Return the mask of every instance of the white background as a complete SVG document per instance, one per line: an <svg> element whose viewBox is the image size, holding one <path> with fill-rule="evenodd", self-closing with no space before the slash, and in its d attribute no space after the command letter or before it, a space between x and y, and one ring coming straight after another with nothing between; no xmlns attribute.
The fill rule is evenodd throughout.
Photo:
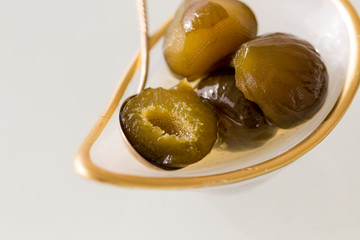
<svg viewBox="0 0 360 240"><path fill-rule="evenodd" d="M175 191L130 189L117 187L83 179L73 171L73 158L79 146L106 105L119 79L139 45L136 20L135 1L53 0L0 0L0 239L196 239L271 239L328 240L337 239L360 240L360 147L359 143L360 125L360 94L356 96L352 105L340 123L322 143L295 162L264 181L249 185L238 184L230 187ZM150 0L148 4L151 31L155 30L175 9L180 1ZM360 12L360 1L352 0L356 8Z"/></svg>

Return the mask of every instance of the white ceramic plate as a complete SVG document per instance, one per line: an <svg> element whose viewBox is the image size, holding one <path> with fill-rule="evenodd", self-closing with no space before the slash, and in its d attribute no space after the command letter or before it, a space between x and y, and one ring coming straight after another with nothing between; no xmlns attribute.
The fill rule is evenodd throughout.
<svg viewBox="0 0 360 240"><path fill-rule="evenodd" d="M135 156L126 146L121 136L118 118L119 107L124 99L135 93L139 78L137 71L139 64L139 58L135 58L114 92L113 96L104 112L81 146L75 159L75 167L80 175L94 179L124 186L171 188L198 187L223 184L241 181L270 172L284 166L293 161L311 149L323 139L335 126L341 118L350 104L359 85L359 50L360 22L356 13L348 1L342 0L298 0L294 1L272 0L243 1L253 10L257 18L259 28L258 35L273 32L284 32L293 34L308 41L313 44L323 58L327 67L329 75L329 91L324 105L321 109L312 119L297 127L289 130L281 130L270 140L264 145L255 149L239 152L228 152L214 148L212 152L201 161L183 169L175 171L158 170L146 166L137 161ZM170 88L179 82L169 71L165 63L162 53L161 38L151 51L149 76L147 86ZM161 36L165 27L159 29L152 39L153 43ZM126 83L131 80L130 85Z"/></svg>

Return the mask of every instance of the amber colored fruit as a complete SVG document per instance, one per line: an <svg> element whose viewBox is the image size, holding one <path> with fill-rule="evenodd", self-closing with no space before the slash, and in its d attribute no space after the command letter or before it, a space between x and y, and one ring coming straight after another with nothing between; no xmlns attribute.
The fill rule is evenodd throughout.
<svg viewBox="0 0 360 240"><path fill-rule="evenodd" d="M257 33L257 24L255 16L249 7L237 0L185 0L177 11L173 21L166 32L163 47L165 59L172 71L177 74L186 77L191 80L207 74L219 65L230 54L234 53L241 44L255 37Z"/></svg>
<svg viewBox="0 0 360 240"><path fill-rule="evenodd" d="M172 89L168 90L161 88L154 89L150 88L146 89L140 94L129 101L120 115L120 120L126 135L129 141L138 152L146 159L155 165L165 169L176 169L185 167L200 160L210 152L217 138L217 122L216 115L212 107L201 100L194 91L190 91L188 87L179 86L177 89Z"/></svg>
<svg viewBox="0 0 360 240"><path fill-rule="evenodd" d="M219 142L224 145L230 150L242 150L257 147L263 144L276 133L277 128L269 123L262 111L256 104L246 99L243 94L235 85L235 72L233 68L223 68L210 75L210 76L200 81L196 89L198 95L206 99L211 102L215 108L219 119Z"/></svg>
<svg viewBox="0 0 360 240"><path fill-rule="evenodd" d="M328 82L328 74L325 65L320 56L311 44L290 34L277 33L262 36L258 38L243 44L234 57L233 62L236 72L236 85L244 94L246 98L258 104L268 118L275 124L282 128L289 128L297 125L312 117L320 108L323 104L326 97Z"/></svg>

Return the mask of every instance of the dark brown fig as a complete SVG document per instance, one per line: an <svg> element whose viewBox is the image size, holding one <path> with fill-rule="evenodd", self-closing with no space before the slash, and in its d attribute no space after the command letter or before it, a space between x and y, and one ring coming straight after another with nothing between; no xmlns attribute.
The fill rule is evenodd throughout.
<svg viewBox="0 0 360 240"><path fill-rule="evenodd" d="M241 91L235 86L235 72L233 68L228 67L220 69L201 81L196 88L197 94L210 102L215 107L219 120L219 143L226 146L228 150L242 150L257 147L263 144L276 133L277 128L270 124L260 108L254 103L246 99Z"/></svg>

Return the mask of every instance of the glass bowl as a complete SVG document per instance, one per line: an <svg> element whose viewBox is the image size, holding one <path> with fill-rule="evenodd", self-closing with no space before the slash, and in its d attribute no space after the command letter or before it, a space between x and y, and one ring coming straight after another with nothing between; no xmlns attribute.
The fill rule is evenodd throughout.
<svg viewBox="0 0 360 240"><path fill-rule="evenodd" d="M158 170L140 162L138 154L127 147L121 135L118 117L122 101L135 93L139 78L138 69L140 65L139 54L131 61L128 68L115 89L113 95L104 111L80 147L74 159L74 166L78 174L84 177L121 186L155 188L195 188L228 184L246 180L266 174L283 167L297 159L310 150L326 137L341 119L349 106L359 86L360 72L360 21L356 12L347 0L297 0L291 1L275 0L271 1L261 0L253 1L244 1L254 12L257 18L259 28L258 35L274 32L284 32L293 34L308 41L313 44L323 58L327 67L329 75L329 91L323 107L313 118L297 127L289 130L279 130L276 135L263 146L250 150L238 152L231 152L214 148L209 155L199 162L182 169L174 171ZM169 88L180 82L171 73L165 63L162 52L162 37L171 19L160 27L151 38L150 66L147 87L160 87Z"/></svg>

